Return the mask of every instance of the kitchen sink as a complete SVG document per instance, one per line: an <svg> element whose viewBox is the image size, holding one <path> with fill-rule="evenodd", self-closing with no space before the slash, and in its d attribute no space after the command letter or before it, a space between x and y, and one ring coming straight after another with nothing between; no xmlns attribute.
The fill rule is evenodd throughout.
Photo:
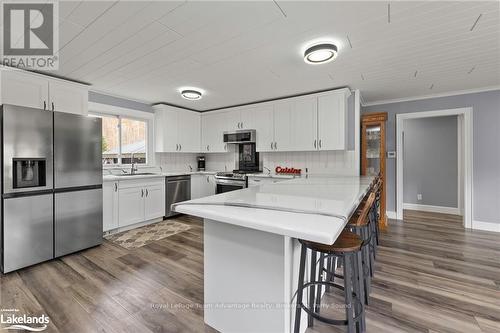
<svg viewBox="0 0 500 333"><path fill-rule="evenodd" d="M125 177L130 176L128 177L133 176L150 175L158 175L155 173L144 172L142 173L136 173L130 174L132 173L122 174L118 174L115 176Z"/></svg>

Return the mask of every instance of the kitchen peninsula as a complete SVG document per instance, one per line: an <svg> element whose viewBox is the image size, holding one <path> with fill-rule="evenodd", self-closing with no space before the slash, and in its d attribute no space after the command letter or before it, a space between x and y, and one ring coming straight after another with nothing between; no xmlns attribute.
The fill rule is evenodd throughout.
<svg viewBox="0 0 500 333"><path fill-rule="evenodd" d="M308 176L273 184L263 185L175 204L174 209L178 212L204 218L204 281L205 323L222 332L292 332L294 294L297 287L299 253L300 247L297 238L331 245L346 225L348 219L369 189L373 177ZM300 331L307 329L305 323Z"/></svg>

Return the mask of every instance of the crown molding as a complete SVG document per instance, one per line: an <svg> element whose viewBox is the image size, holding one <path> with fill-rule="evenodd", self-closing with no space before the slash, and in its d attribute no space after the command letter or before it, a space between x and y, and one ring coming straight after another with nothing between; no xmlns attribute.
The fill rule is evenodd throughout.
<svg viewBox="0 0 500 333"><path fill-rule="evenodd" d="M395 99L382 100L378 101L370 102L362 102L362 107L387 104L414 101L419 100L435 98L444 97L454 96L466 94L477 93L491 91L500 90L500 85L495 86L491 86L479 88L464 90L452 91L440 93L425 95Z"/></svg>

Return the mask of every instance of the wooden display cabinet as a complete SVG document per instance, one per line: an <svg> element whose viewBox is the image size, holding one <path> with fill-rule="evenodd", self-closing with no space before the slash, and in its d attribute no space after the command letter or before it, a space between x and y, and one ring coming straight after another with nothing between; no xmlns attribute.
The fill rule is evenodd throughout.
<svg viewBox="0 0 500 333"><path fill-rule="evenodd" d="M380 174L383 180L380 207L380 217L379 224L381 228L387 227L386 204L386 151L385 146L386 130L387 112L378 112L376 113L367 113L362 115L361 120L361 175L371 175L375 176Z"/></svg>

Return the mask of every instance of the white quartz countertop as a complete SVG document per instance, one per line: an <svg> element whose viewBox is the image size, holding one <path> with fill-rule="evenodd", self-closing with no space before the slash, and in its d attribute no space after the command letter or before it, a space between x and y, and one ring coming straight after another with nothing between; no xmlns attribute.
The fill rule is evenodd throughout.
<svg viewBox="0 0 500 333"><path fill-rule="evenodd" d="M204 218L297 238L328 244L332 244L345 226L351 214L368 191L374 177L322 176L309 176L289 180L273 184L266 184L175 204L174 209L179 212Z"/></svg>
<svg viewBox="0 0 500 333"><path fill-rule="evenodd" d="M214 175L218 171L192 171L194 172L186 171L187 172L179 171L174 171L170 172L165 172L146 174L141 174L130 176L131 175L124 176L107 174L103 176L103 182L116 181L121 181L139 179L157 178L174 176L187 175Z"/></svg>
<svg viewBox="0 0 500 333"><path fill-rule="evenodd" d="M302 176L296 176L285 174L266 173L250 173L252 174L247 174L248 177L261 178L273 178L290 179L299 178Z"/></svg>

